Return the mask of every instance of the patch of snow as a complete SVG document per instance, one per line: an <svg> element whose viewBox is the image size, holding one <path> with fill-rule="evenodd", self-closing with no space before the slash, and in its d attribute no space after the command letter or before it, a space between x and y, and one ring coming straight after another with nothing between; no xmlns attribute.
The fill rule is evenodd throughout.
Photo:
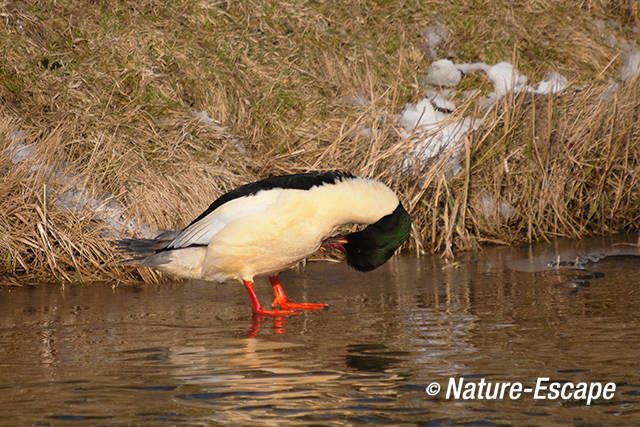
<svg viewBox="0 0 640 427"><path fill-rule="evenodd" d="M35 146L26 144L26 136L24 132L20 131L13 131L9 137L10 141L10 145L7 149L7 153L10 159L14 164L22 162L27 160L33 157Z"/></svg>
<svg viewBox="0 0 640 427"><path fill-rule="evenodd" d="M481 98L480 101L480 107L482 111L486 111L487 110L495 104L498 100L498 99L497 95L493 92L492 92L487 95Z"/></svg>
<svg viewBox="0 0 640 427"><path fill-rule="evenodd" d="M459 167L460 148L454 148L469 131L477 129L482 120L467 118L451 121L450 116L456 106L448 99L451 93L430 93L428 89L426 98L414 105L407 104L397 119L400 125L407 131L402 133L403 137L416 139L416 143L403 162L403 170L411 169L452 149L456 150L451 157L451 168L455 173ZM555 94L564 90L568 85L568 80L562 74L555 72L548 73L543 81L539 82L535 88L527 84L528 80L526 76L521 74L509 62L501 62L491 65L481 62L456 64L448 59L440 59L431 64L425 80L432 85L453 87L458 85L463 75L480 71L485 73L493 85L494 91L479 100L480 106L485 111L507 94L524 92L538 95ZM476 96L478 91L473 91L466 96Z"/></svg>
<svg viewBox="0 0 640 427"><path fill-rule="evenodd" d="M564 90L568 85L568 81L566 77L559 73L555 72L550 72L545 76L545 80L539 82L534 91L535 94L544 95L551 94L555 94L560 92Z"/></svg>
<svg viewBox="0 0 640 427"><path fill-rule="evenodd" d="M467 63L457 64L456 66L462 73L467 74L474 72L481 71L487 73L490 67L490 66L485 63L481 62L477 62L479 63Z"/></svg>
<svg viewBox="0 0 640 427"><path fill-rule="evenodd" d="M91 195L83 184L76 182L80 179L76 175L65 173L69 166L68 162L60 162L51 166L45 162L39 161L36 146L25 142L26 137L23 131L14 131L10 137L12 142L7 149L8 154L12 162L19 166L29 161L30 165L28 172L32 174L43 172L56 178L57 184L67 188L54 202L55 206L75 212L86 210L95 213L97 218L109 225L110 230L105 237L121 237L123 230L142 233L144 237L151 237L152 233L150 228L146 225L133 220L125 220L124 215L124 208L108 194Z"/></svg>
<svg viewBox="0 0 640 427"><path fill-rule="evenodd" d="M479 62L477 63L471 63L453 64L454 67L464 74L481 71L485 73L491 82L494 88L494 92L492 92L480 100L480 107L485 110L490 107L501 98L510 92L519 93L523 92L532 93L539 95L554 94L561 92L568 86L568 80L562 74L555 72L548 73L543 81L539 82L535 89L527 84L528 78L521 74L509 62L501 62L494 65Z"/></svg>
<svg viewBox="0 0 640 427"><path fill-rule="evenodd" d="M374 131L372 128L368 127L359 126L353 131L352 136L352 138L358 138L356 137L366 138L370 138L374 135Z"/></svg>
<svg viewBox="0 0 640 427"><path fill-rule="evenodd" d="M515 208L507 202L502 200L497 200L495 196L485 191L483 191L478 197L478 201L481 213L486 218L491 218L497 215L507 220L515 216L517 212Z"/></svg>
<svg viewBox="0 0 640 427"><path fill-rule="evenodd" d="M498 98L500 98L512 91L516 93L531 89L527 84L527 77L518 73L510 63L506 62L500 62L500 63L490 66L486 72L487 76L494 86L494 90Z"/></svg>
<svg viewBox="0 0 640 427"><path fill-rule="evenodd" d="M448 118L449 114L438 111L435 109L430 99L426 98L418 102L415 106L407 103L401 113L398 121L403 128L409 131L413 130L420 126L425 126L434 125Z"/></svg>
<svg viewBox="0 0 640 427"><path fill-rule="evenodd" d="M622 70L620 74L620 80L624 82L629 80L635 76L640 75L640 50L634 50L623 55L623 66Z"/></svg>
<svg viewBox="0 0 640 427"><path fill-rule="evenodd" d="M224 127L211 118L208 112L204 111L200 111L192 110L192 114L199 119L205 124L212 127L217 130L224 135L227 133ZM244 155L248 154L247 150L243 143L238 138L234 137L228 137L225 139L232 143L237 150Z"/></svg>
<svg viewBox="0 0 640 427"><path fill-rule="evenodd" d="M103 235L103 237L115 238L122 237L122 231L134 232L148 238L153 235L151 229L148 225L139 223L133 219L127 220L124 215L124 207L107 194L92 195L84 185L76 182L76 176L57 174L63 185L71 187L62 193L55 201L55 205L73 212L80 212L84 210L94 212L97 218L105 223L109 226L110 230Z"/></svg>
<svg viewBox="0 0 640 427"><path fill-rule="evenodd" d="M217 126L217 123L213 121L213 120L208 113L209 112L203 111L195 111L194 109L193 114L199 119L206 124L213 125Z"/></svg>
<svg viewBox="0 0 640 427"><path fill-rule="evenodd" d="M610 28L614 29L615 30L619 30L621 29L621 25L615 20L612 18L610 18L607 22Z"/></svg>
<svg viewBox="0 0 640 427"><path fill-rule="evenodd" d="M437 22L427 25L423 34L425 42L425 49L431 59L435 59L437 56L437 50L441 43L447 40L448 36L448 30Z"/></svg>
<svg viewBox="0 0 640 427"><path fill-rule="evenodd" d="M436 86L442 86L453 87L458 85L462 77L462 72L450 59L441 59L433 62L430 66L425 79L427 83Z"/></svg>
<svg viewBox="0 0 640 427"><path fill-rule="evenodd" d="M10 153L10 158L13 163L17 163L22 162L32 157L33 152L35 147L31 145L25 145L24 143L16 145Z"/></svg>
<svg viewBox="0 0 640 427"><path fill-rule="evenodd" d="M619 88L619 84L613 80L609 79L607 87L605 88L599 98L600 102L605 102L612 98L615 94Z"/></svg>
<svg viewBox="0 0 640 427"><path fill-rule="evenodd" d="M339 98L338 102L351 105L365 107L367 107L371 104L367 96L363 94L358 94L356 95L349 95Z"/></svg>
<svg viewBox="0 0 640 427"><path fill-rule="evenodd" d="M454 103L450 101L447 96L451 95L443 91L441 94L433 93L427 93L427 97L431 103L432 107L437 111L445 113L452 113L456 107Z"/></svg>
<svg viewBox="0 0 640 427"><path fill-rule="evenodd" d="M417 135L418 141L410 151L407 156L403 161L402 168L406 171L420 167L422 164L441 155L453 150L449 159L448 169L452 175L456 175L461 168L460 162L461 150L461 140L472 128L476 130L481 121L468 118L463 119L443 125L436 125L422 128L420 133Z"/></svg>
<svg viewBox="0 0 640 427"><path fill-rule="evenodd" d="M453 176L460 170L460 140L472 129L477 129L480 124L480 120L474 120L470 118L466 118L459 120L450 120L450 113L443 112L434 106L435 102L444 103L453 110L455 106L452 102L441 97L430 98L426 98L413 105L407 104L398 118L398 122L409 132L402 132L402 137L415 139L416 143L402 163L402 168L406 171L417 168L423 163L428 161L449 151L454 150L450 158L449 168Z"/></svg>
<svg viewBox="0 0 640 427"><path fill-rule="evenodd" d="M455 109L455 104L448 99L451 95L450 91L437 93L427 90L427 96L415 105L407 104L397 118L398 122L406 131L400 134L405 138L412 138L416 142L403 162L403 170L408 170L451 150L456 150L452 153L450 167L454 174L459 170L460 159L459 141L469 132L478 128L481 123L480 119L465 118L458 120L451 120L450 115ZM441 59L432 63L426 78L427 83L438 86L456 86L464 74L480 71L485 72L495 90L480 100L481 108L487 109L509 92L527 92L541 95L559 93L567 87L568 81L564 76L556 72L548 73L542 81L534 88L527 84L528 78L521 74L509 62L500 62L491 66L483 62L456 64L448 59Z"/></svg>

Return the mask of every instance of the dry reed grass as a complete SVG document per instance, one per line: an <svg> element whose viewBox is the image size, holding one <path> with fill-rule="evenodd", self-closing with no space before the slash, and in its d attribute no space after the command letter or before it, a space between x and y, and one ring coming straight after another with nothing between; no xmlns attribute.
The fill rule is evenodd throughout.
<svg viewBox="0 0 640 427"><path fill-rule="evenodd" d="M115 230L89 209L68 210L55 201L79 186L98 200L119 202L127 218L136 218L153 229L180 228L219 195L240 184L271 174L338 168L381 179L397 189L415 220L408 250L439 252L449 255L487 242L504 243L538 240L557 235L578 237L635 228L638 215L638 80L626 84L611 103L598 101L608 78L615 76L620 64L620 48L606 43L608 35L632 39L631 27L639 24L637 1L573 1L485 2L481 8L473 1L405 3L359 1L343 6L330 2L201 2L145 0L89 3L72 0L45 4L33 1L0 4L0 46L4 60L0 70L0 274L31 280L84 281L132 277L119 264L108 236L126 229ZM444 23L451 33L439 52L460 62L518 60L518 69L537 81L551 68L564 73L573 83L589 83L583 90L556 97L509 96L485 115L482 128L464 140L462 173L448 178L446 158L424 166L415 177L400 173L402 160L411 149L411 140L399 138L394 113L423 96L422 77L430 62L422 50L422 31L431 20ZM484 213L479 200L484 191L511 204L517 213L508 218ZM15 163L7 147L16 144L16 132L24 133L24 141L37 147L31 163ZM622 28L598 27L595 19L616 18ZM370 101L364 106L345 101L345 96L363 94ZM482 77L469 77L461 85L490 86ZM203 121L194 115L205 110L216 122ZM373 129L371 138L358 134L363 127ZM472 99L464 114L474 111Z"/></svg>

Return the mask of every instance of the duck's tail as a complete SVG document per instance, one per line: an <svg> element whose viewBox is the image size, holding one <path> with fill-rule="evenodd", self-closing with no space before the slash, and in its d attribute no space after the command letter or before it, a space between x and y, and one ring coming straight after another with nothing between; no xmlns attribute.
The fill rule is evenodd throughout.
<svg viewBox="0 0 640 427"><path fill-rule="evenodd" d="M165 248L175 237L179 232L179 230L171 230L163 232L154 238L152 239L121 239L116 242L116 248L121 252L133 255L134 257L124 262L126 263L139 265L143 259L152 255Z"/></svg>
<svg viewBox="0 0 640 427"><path fill-rule="evenodd" d="M201 270L206 252L206 246L197 246L184 248L164 250L180 231L166 231L152 239L122 239L116 242L118 250L133 255L133 257L125 261L124 264L148 267L173 274L185 278L201 278Z"/></svg>

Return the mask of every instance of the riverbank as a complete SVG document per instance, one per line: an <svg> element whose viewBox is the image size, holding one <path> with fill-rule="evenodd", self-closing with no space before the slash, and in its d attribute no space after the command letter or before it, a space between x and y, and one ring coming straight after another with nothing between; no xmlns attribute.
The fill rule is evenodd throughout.
<svg viewBox="0 0 640 427"><path fill-rule="evenodd" d="M3 5L0 43L5 60L0 71L0 231L0 274L17 283L27 280L70 281L154 279L150 272L124 269L112 241L120 236L151 236L156 230L181 228L220 195L234 187L269 175L323 169L342 169L383 180L399 192L415 223L405 251L451 254L489 243L510 244L558 236L575 237L635 230L640 213L640 112L640 85L633 54L638 48L639 7L632 1L606 6L586 1L580 9L572 2L527 2L517 7L507 0L479 8L472 2L381 5L370 1L347 7L304 2L217 4L187 2L123 1L108 4L67 1L44 6L35 2ZM460 81L429 86L427 76L434 62L449 57L455 65L485 63L486 71L460 74ZM545 94L520 89L518 76L525 76L533 87L552 71L567 78L566 88ZM512 82L498 81L488 68L504 62L512 65ZM418 113L414 122L402 120L409 104ZM421 126L426 107L432 109L435 120ZM436 144L442 149L424 156L424 147Z"/></svg>

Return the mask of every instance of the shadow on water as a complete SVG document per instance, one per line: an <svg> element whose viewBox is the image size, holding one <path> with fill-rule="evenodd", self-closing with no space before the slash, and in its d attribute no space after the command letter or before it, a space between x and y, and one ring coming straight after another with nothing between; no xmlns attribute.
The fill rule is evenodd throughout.
<svg viewBox="0 0 640 427"><path fill-rule="evenodd" d="M248 424L435 423L527 424L634 422L640 420L640 374L637 361L640 350L640 268L634 247L615 245L611 238L577 242L564 242L521 248L489 248L477 255L465 255L454 265L446 265L437 257L395 259L373 273L362 274L349 269L343 264L309 263L305 272L291 271L280 276L291 300L329 302L330 310L277 319L253 319L242 285L193 282L152 286L50 286L0 289L0 424L54 424L61 422L136 424L145 423L223 423ZM533 385L539 376L556 381L616 382L617 392L612 400L598 400L588 406L581 400L536 400L526 395L516 400L447 400L443 391L435 397L428 397L424 388L435 380L445 389L450 377L474 381L507 381ZM255 287L263 304L271 300L270 286L263 280Z"/></svg>

